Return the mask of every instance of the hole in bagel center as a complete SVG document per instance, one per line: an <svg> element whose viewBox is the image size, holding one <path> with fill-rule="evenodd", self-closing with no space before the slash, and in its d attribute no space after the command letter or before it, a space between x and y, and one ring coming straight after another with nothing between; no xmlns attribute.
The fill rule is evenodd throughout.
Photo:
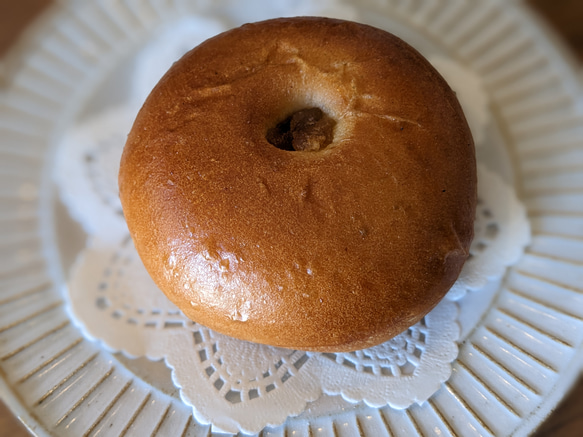
<svg viewBox="0 0 583 437"><path fill-rule="evenodd" d="M336 121L330 117L320 109L315 107L300 110L293 113L273 127L267 130L266 138L269 143L280 149L290 151L318 151L327 147L333 140L333 132Z"/></svg>

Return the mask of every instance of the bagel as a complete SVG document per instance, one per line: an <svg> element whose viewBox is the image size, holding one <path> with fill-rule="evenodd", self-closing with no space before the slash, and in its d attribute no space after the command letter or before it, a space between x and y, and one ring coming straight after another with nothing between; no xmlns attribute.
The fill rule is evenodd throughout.
<svg viewBox="0 0 583 437"><path fill-rule="evenodd" d="M391 33L359 23L314 17L276 19L245 25L207 40L175 63L152 91L137 116L123 152L119 176L120 197L128 227L140 257L155 283L189 318L216 331L237 338L280 347L316 351L351 351L382 343L416 323L438 303L455 282L469 253L476 205L476 170L474 144L466 120L454 93L432 66L414 49Z"/></svg>

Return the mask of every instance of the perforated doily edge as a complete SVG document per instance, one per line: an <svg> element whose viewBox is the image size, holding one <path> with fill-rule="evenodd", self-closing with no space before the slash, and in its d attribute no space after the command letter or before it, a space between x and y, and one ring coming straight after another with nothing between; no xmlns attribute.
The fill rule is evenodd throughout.
<svg viewBox="0 0 583 437"><path fill-rule="evenodd" d="M505 247L500 257L504 259L503 263L483 265L479 275L471 274L465 279L460 276L444 298L450 301L459 301L469 293L478 292L490 282L502 278L507 269L518 262L524 254L525 250L531 241L531 227L524 204L519 200L513 188L508 184L497 174L489 169L483 164L477 163L478 187L494 185L496 187L482 191L482 195L487 192L486 198L493 197L491 193L501 194L505 197L503 201L508 208L503 209L504 217L499 218L508 228L505 234L512 235L513 245ZM479 178L487 178L487 183L480 184Z"/></svg>
<svg viewBox="0 0 583 437"><path fill-rule="evenodd" d="M321 379L324 393L328 395L339 395L348 402L354 404L363 402L370 407L379 408L387 406L399 410L404 410L415 404L421 405L429 399L450 377L452 373L452 363L457 358L459 349L458 342L461 330L458 320L459 310L457 303L443 299L437 307L425 316L427 327L431 329L434 323L443 323L442 329L431 331L438 336L432 340L433 349L424 351L424 359L417 368L413 375L396 379L396 384L389 384L384 387L383 393L372 397L376 390L367 390L365 394L357 395L358 391L353 388L368 384L379 385L375 378L362 373L358 374L361 384L352 384L348 387L337 383L343 377L352 377L346 372L338 371L339 376L334 381L330 381L321 373ZM316 357L320 361L327 359L320 355ZM319 369L323 369L328 366L324 364ZM422 377L431 374L430 378ZM414 396L410 396L412 392L416 392ZM431 372L427 373L428 368L431 368Z"/></svg>

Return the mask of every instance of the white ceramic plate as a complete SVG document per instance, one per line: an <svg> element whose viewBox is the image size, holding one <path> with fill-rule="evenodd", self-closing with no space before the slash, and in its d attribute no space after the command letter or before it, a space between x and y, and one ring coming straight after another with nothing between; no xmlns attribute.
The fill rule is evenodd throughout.
<svg viewBox="0 0 583 437"><path fill-rule="evenodd" d="M426 53L444 53L480 74L488 91L495 122L490 135L497 137L501 149L484 157L492 167L513 183L529 212L534 238L522 261L511 269L493 299L483 301L483 310L469 324L451 379L426 403L401 411L347 405L329 397L279 428L264 430L263 435L379 436L446 435L525 435L538 425L568 389L581 367L583 334L583 144L583 102L580 88L567 62L526 11L516 2L459 0L371 0L357 2L361 21L392 31ZM219 16L233 26L251 18L247 11L264 9L258 0L242 9L235 1L203 2L172 0L104 0L92 2L60 2L31 30L8 58L1 78L0 137L0 390L10 406L37 435L210 435L210 427L197 424L177 396L163 364L114 356L84 338L67 316L62 290L68 268L85 237L57 200L51 177L54 148L64 129L74 121L124 97L125 73L134 53L160 25L188 14Z"/></svg>

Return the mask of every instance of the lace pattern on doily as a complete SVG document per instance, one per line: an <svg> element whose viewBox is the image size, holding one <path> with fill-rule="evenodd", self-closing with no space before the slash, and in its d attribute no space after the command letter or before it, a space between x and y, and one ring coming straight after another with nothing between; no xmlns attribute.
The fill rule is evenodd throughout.
<svg viewBox="0 0 583 437"><path fill-rule="evenodd" d="M155 289L155 285L150 283L150 279L134 249L131 239L128 235L111 255L102 270L101 279L97 286L98 296L95 300L95 305L113 319L133 325L141 326L146 329L153 328L162 328L186 326L192 323L182 312L167 299L155 291L150 294L146 300L134 295L133 290Z"/></svg>
<svg viewBox="0 0 583 437"><path fill-rule="evenodd" d="M501 278L506 268L518 261L530 239L530 227L524 206L518 201L514 193L502 179L482 165L478 165L478 200L474 225L474 237L470 249L470 257L466 262L458 279L446 296L449 300L459 300L469 291L476 291L485 286L489 281Z"/></svg>
<svg viewBox="0 0 583 437"><path fill-rule="evenodd" d="M87 248L81 253L72 272L69 288L70 311L88 337L100 340L110 350L123 352L131 356L146 356L152 359L179 359L186 354L191 355L194 365L186 374L175 372L175 381L179 386L200 388L201 384L215 388L214 395L223 397L230 403L245 403L261 397L281 387L290 379L301 375L299 384L305 379L304 366L308 361L319 361L317 371L313 370L307 379L310 386L324 374L334 375L339 367L347 386L355 383L350 380L361 373L382 377L376 384L384 387L387 392L382 404L402 405L392 401L389 380L412 377L425 362L430 366L429 379L435 379L437 367L443 366L447 374L450 370L450 363L457 351L456 340L459 332L455 320L457 310L455 304L446 302L416 325L383 345L349 354L322 354L293 351L240 341L214 332L189 320L158 290L141 263L128 235L117 242L95 236L91 238ZM330 393L335 391L334 385L314 385L310 398L316 398L321 392ZM172 357L172 344L184 341L182 332L189 332L188 343L181 345L179 357ZM367 390L351 397L352 402L379 403L368 399ZM421 373L415 376L426 385L428 376ZM438 323L440 327L431 332L431 323ZM439 360L430 359L433 353L441 355Z"/></svg>
<svg viewBox="0 0 583 437"><path fill-rule="evenodd" d="M193 331L195 348L205 373L209 378L208 382L217 390L217 394L232 404L252 401L271 392L282 388L286 381L298 375L302 368L309 358L307 352L280 349L260 346L249 343L245 344L235 339L221 335L207 329ZM263 366L253 367L245 367L226 359L233 356L245 363L263 363Z"/></svg>
<svg viewBox="0 0 583 437"><path fill-rule="evenodd" d="M411 327L402 334L378 346L363 350L347 353L323 353L322 355L338 364L345 366L352 369L357 372L362 372L378 376L393 376L398 377L412 375L420 363L420 359L426 346L427 327L423 319L421 322Z"/></svg>
<svg viewBox="0 0 583 437"><path fill-rule="evenodd" d="M347 353L326 353L316 355L322 369L330 369L321 375L322 386L326 394L340 394L346 400L353 402L363 401L367 404L376 407L387 405L397 408L406 408L415 402L420 403L428 399L451 374L451 364L458 352L456 341L459 335L458 325L452 322L456 319L458 310L456 305L445 300L418 323L389 341L368 349ZM325 360L333 362L335 366L326 365Z"/></svg>

